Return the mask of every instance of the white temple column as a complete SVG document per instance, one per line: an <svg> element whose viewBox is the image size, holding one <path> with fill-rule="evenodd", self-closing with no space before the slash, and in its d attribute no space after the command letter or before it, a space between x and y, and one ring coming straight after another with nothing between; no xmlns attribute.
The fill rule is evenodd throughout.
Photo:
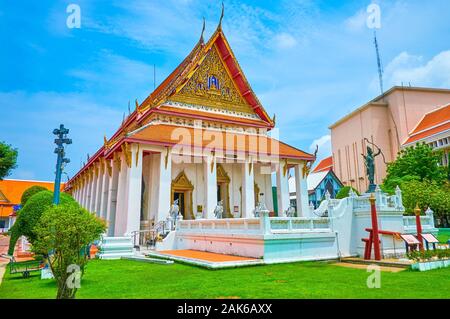
<svg viewBox="0 0 450 319"><path fill-rule="evenodd" d="M210 219L215 219L214 212L217 205L217 180L216 167L216 163L215 159L213 155L206 155L203 162L205 183L205 208L203 214L203 218Z"/></svg>
<svg viewBox="0 0 450 319"><path fill-rule="evenodd" d="M245 162L241 164L242 166L242 203L243 207L241 207L241 218L247 218L254 217L252 213L255 208L254 180L254 166L251 158L248 158Z"/></svg>
<svg viewBox="0 0 450 319"><path fill-rule="evenodd" d="M92 180L92 176L91 173L88 173L87 182L85 205L84 204L85 209L89 210L91 195Z"/></svg>
<svg viewBox="0 0 450 319"><path fill-rule="evenodd" d="M102 180L100 204L99 207L99 217L100 217L106 220L107 216L107 207L109 191L109 181L110 179L108 167L109 167L107 162L105 161L102 165L103 172L102 176Z"/></svg>
<svg viewBox="0 0 450 319"><path fill-rule="evenodd" d="M110 160L111 170L111 176L109 176L108 189L108 197L106 209L106 219L108 223L108 236L115 236L115 222L116 218L117 198L118 183L119 171L119 165L121 164L114 160Z"/></svg>
<svg viewBox="0 0 450 319"><path fill-rule="evenodd" d="M85 195L86 185L86 179L84 175L82 178L80 196L80 201L79 199L80 206L84 208Z"/></svg>
<svg viewBox="0 0 450 319"><path fill-rule="evenodd" d="M127 193L128 189L127 184L128 167L126 161L125 156L122 152L120 155L120 169L118 179L117 202L116 210L115 227L115 231L114 229L115 236L124 236L126 231L126 220L127 198Z"/></svg>
<svg viewBox="0 0 450 319"><path fill-rule="evenodd" d="M85 182L83 194L83 208L87 209L88 198L89 186L90 181L89 174L87 174L87 176L85 178Z"/></svg>
<svg viewBox="0 0 450 319"><path fill-rule="evenodd" d="M265 194L264 194L266 206L269 211L274 211L273 203L272 186L272 178L271 174L265 174L267 175L262 175L264 176L265 186Z"/></svg>
<svg viewBox="0 0 450 319"><path fill-rule="evenodd" d="M102 194L102 183L104 171L103 168L103 164L101 161L96 168L97 173L96 175L96 179L95 186L96 184L94 196L93 212L95 212L96 216L99 217L100 215L100 202Z"/></svg>
<svg viewBox="0 0 450 319"><path fill-rule="evenodd" d="M301 164L297 164L294 166L295 172L296 198L297 212L297 217L309 217L309 203L308 199L307 180L307 176L303 176L303 168L306 163L306 162Z"/></svg>
<svg viewBox="0 0 450 319"><path fill-rule="evenodd" d="M93 170L92 175L92 179L90 193L90 201L88 210L93 213L95 213L95 204L96 198L97 182L98 174L99 174L98 170L94 167L91 169Z"/></svg>
<svg viewBox="0 0 450 319"><path fill-rule="evenodd" d="M289 175L288 168L285 166L287 165L283 160L278 165L276 173L277 188L278 210L278 216L280 217L285 216L285 210L289 209L290 203L289 188L288 183L288 179Z"/></svg>
<svg viewBox="0 0 450 319"><path fill-rule="evenodd" d="M171 203L171 185L172 179L171 175L172 167L172 161L170 149L166 149L166 150L159 154L154 154L155 168L159 168L159 176L154 180L154 184L157 188L157 205L155 223L166 219L169 215Z"/></svg>
<svg viewBox="0 0 450 319"><path fill-rule="evenodd" d="M142 200L142 170L143 154L142 149L138 148L138 144L133 144L131 147L131 166L128 171L128 191L126 211L126 233L130 235L134 231L140 231L140 220Z"/></svg>

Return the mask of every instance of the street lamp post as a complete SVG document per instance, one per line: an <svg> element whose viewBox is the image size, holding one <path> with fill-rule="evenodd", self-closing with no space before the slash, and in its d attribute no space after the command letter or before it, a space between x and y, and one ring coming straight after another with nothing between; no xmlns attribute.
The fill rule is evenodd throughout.
<svg viewBox="0 0 450 319"><path fill-rule="evenodd" d="M71 161L67 158L65 158L64 144L71 144L72 140L66 137L69 132L69 129L65 128L62 123L59 128L53 130L53 134L58 135L54 142L57 146L54 151L57 155L57 160L55 176L54 191L53 203L58 206L60 199L60 191L61 175L65 165Z"/></svg>

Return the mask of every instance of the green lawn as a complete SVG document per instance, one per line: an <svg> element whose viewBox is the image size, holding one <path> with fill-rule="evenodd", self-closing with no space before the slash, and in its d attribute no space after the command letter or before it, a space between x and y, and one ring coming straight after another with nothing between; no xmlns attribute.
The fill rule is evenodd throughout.
<svg viewBox="0 0 450 319"><path fill-rule="evenodd" d="M438 238L441 243L447 243L448 240L450 240L450 228L441 228L439 229Z"/></svg>
<svg viewBox="0 0 450 319"><path fill-rule="evenodd" d="M381 272L381 289L368 289L366 285L368 273L363 269L356 269L336 266L323 262L311 262L258 266L220 270L208 270L181 264L162 265L122 260L109 261L95 260L89 263L78 294L77 298L258 298L450 298L450 268L424 272L404 271L396 273ZM9 298L55 298L55 283L51 280L42 280L36 275L26 280L16 275L11 276L7 271L0 289L0 299Z"/></svg>

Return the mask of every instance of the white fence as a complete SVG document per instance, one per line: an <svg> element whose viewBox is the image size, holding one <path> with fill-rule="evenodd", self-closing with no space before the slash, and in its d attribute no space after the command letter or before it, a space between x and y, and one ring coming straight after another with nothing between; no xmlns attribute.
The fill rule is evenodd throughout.
<svg viewBox="0 0 450 319"><path fill-rule="evenodd" d="M403 221L405 230L409 230L416 231L416 216L403 216ZM432 229L434 228L434 221L433 216L428 215L426 216L420 216L421 224L423 230Z"/></svg>
<svg viewBox="0 0 450 319"><path fill-rule="evenodd" d="M292 217L273 217L263 216L259 218L241 218L211 219L183 220L178 222L177 227L177 232L210 232L233 233L252 233L267 234L288 233L311 232L331 232L330 218L312 217L314 218Z"/></svg>

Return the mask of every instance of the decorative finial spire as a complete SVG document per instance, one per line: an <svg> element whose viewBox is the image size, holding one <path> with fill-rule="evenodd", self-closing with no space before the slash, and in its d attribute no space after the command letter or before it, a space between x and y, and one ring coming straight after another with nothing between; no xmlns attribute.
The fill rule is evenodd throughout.
<svg viewBox="0 0 450 319"><path fill-rule="evenodd" d="M224 14L224 4L222 0L222 9L221 16L219 22L218 29L221 30L221 26Z"/></svg>
<svg viewBox="0 0 450 319"><path fill-rule="evenodd" d="M205 29L205 19L203 16L203 25L201 34L200 41L201 42L203 43L204 41L204 37L203 37Z"/></svg>

